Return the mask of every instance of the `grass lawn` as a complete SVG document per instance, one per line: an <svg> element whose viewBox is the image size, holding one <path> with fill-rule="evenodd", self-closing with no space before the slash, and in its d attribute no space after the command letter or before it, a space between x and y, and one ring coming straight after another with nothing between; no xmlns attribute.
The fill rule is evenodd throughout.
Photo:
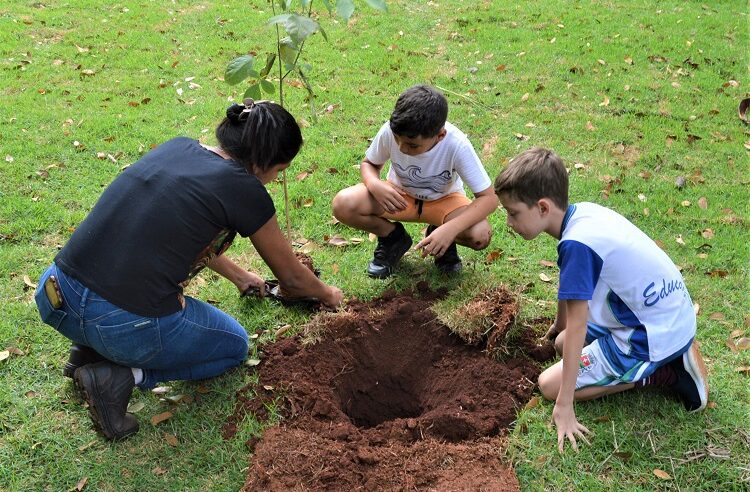
<svg viewBox="0 0 750 492"><path fill-rule="evenodd" d="M374 246L365 234L333 223L329 204L338 190L359 181L357 166L371 138L389 115L398 93L414 83L428 82L443 89L450 101L450 120L468 134L493 179L512 156L534 145L555 148L571 169L571 201L593 201L616 209L654 238L681 268L698 311L698 338L710 371L711 404L701 415L686 414L679 403L654 391L631 392L576 406L579 420L594 431L591 446L558 456L549 401L521 410L508 453L524 490L748 490L750 486L750 374L750 350L730 349L728 341L750 336L748 221L750 127L741 124L735 108L750 93L747 1L552 1L535 2L390 0L388 13L375 12L362 1L349 24L321 15L330 43L315 37L307 47L318 117L315 124L301 88L285 87L288 109L311 124L302 129L306 142L288 175L295 241L311 253L325 280L362 299L378 295L386 284L367 278L363 271ZM10 350L0 368L0 490L239 490L250 458L245 441L260 431L261 424L247 419L234 439L223 441L220 428L233 407L233 393L250 378L242 369L205 383L174 383L166 396L187 395L175 404L154 393L134 393L141 432L121 444L111 444L95 434L71 383L60 376L69 344L39 320L33 300L33 284L113 177L153 146L180 134L213 144L213 130L230 100L240 100L244 89L227 86L221 79L228 61L251 50L264 58L274 33L264 23L272 14L266 1L50 2L4 2L0 9L0 352ZM539 264L557 257L553 238L526 242L508 232L503 211L490 217L496 232L488 251L461 252L467 267L442 308L446 312L486 286L501 282L520 292L523 318L554 315L557 270ZM282 324L301 325L306 313L240 299L231 284L206 271L189 289L233 315L262 343ZM404 260L401 275L386 285L405 288L422 278L441 285L430 264L412 254ZM228 254L268 276L247 240L237 240ZM327 245L325 239L338 234L350 242L341 248ZM167 410L174 416L154 426L149 419ZM269 185L282 214L282 187ZM407 228L415 238L421 229L413 224Z"/></svg>

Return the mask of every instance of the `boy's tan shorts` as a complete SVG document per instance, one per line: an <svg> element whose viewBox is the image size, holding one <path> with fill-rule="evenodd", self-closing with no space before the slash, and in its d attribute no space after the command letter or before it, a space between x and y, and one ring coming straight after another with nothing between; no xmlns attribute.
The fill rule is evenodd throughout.
<svg viewBox="0 0 750 492"><path fill-rule="evenodd" d="M380 216L390 220L408 222L417 222L428 223L432 225L439 226L443 224L447 215L459 208L467 206L472 203L470 199L460 192L455 192L436 200L428 201L418 199L400 190L400 193L407 203L407 207L403 210L393 213L386 212Z"/></svg>

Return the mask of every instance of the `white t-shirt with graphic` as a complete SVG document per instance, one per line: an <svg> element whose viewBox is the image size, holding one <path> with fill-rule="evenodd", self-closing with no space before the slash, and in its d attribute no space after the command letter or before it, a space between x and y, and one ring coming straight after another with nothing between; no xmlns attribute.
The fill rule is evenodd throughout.
<svg viewBox="0 0 750 492"><path fill-rule="evenodd" d="M643 232L621 215L605 207L591 203L580 203L569 206L564 219L558 249L558 264L560 268L559 300L588 300L589 314L588 323L611 332L615 343L622 352L642 360L659 361L673 354L687 344L696 333L696 318L691 299L680 272L665 252Z"/></svg>
<svg viewBox="0 0 750 492"><path fill-rule="evenodd" d="M387 121L381 128L373 140L365 155L367 159L374 164L380 166L390 159L391 163L387 176L388 180L414 197L423 200L435 200L455 192L464 193L464 181L474 194L490 188L491 181L472 145L466 135L450 123L445 122L446 136L427 152L414 156L405 155L400 150Z"/></svg>

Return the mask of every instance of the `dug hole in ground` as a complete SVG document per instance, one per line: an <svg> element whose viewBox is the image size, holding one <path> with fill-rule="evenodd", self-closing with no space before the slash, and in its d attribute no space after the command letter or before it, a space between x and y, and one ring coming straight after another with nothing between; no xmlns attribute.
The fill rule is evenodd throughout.
<svg viewBox="0 0 750 492"><path fill-rule="evenodd" d="M508 428L531 397L540 368L539 363L554 356L552 344L536 345L534 330L523 330L520 337L506 337L518 311L514 298L505 288L497 288L459 309L459 318L476 327L481 317L492 326L482 332L447 328L429 307L445 293L430 291L426 283L419 283L415 292L388 292L368 303L353 300L339 313L321 313L313 318L298 335L264 346L262 363L257 367L260 383L240 389L235 411L224 426L224 438L232 438L240 421L250 413L261 422L268 419L267 405L275 401L283 417L279 424L267 428L260 438L247 441L252 454L244 491L353 490L427 490L516 491L519 486L514 472L503 460Z"/></svg>

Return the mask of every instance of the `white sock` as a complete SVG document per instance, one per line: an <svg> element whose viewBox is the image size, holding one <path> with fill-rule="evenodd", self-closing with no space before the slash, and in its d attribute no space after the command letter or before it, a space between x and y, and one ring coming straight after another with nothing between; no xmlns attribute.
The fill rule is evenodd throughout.
<svg viewBox="0 0 750 492"><path fill-rule="evenodd" d="M130 368L133 375L136 386L142 382L144 378L142 369L138 368Z"/></svg>

